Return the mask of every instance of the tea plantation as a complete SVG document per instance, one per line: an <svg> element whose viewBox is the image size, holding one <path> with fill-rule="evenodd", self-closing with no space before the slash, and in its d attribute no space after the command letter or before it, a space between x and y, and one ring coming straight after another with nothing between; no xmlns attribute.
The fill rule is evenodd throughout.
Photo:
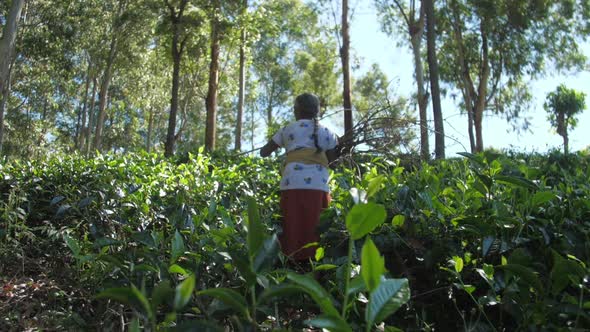
<svg viewBox="0 0 590 332"><path fill-rule="evenodd" d="M578 331L590 329L590 156L583 153L564 155L555 152L546 155L500 154L489 152L425 164L414 164L375 157L341 163L331 176L332 206L322 214L320 245L310 271L295 269L280 253L277 238L280 229L278 160L198 154L168 159L152 154L98 156L92 159L63 155L35 161L7 161L0 165L0 331L44 330L257 331L275 330L384 331Z"/></svg>

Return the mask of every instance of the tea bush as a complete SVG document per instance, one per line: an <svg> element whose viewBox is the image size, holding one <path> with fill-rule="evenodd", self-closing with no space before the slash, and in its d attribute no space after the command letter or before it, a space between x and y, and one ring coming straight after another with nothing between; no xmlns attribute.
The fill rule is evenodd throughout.
<svg viewBox="0 0 590 332"><path fill-rule="evenodd" d="M42 329L219 330L255 330L300 329L309 325L330 330L449 330L581 330L589 328L590 196L590 156L581 153L537 155L485 153L420 165L376 157L363 159L335 171L331 178L333 203L321 216L322 240L309 274L286 263L279 251L276 235L281 230L278 206L278 161L198 153L169 159L154 154L108 155L87 159L73 155L30 161L13 161L0 164L0 284L0 330Z"/></svg>

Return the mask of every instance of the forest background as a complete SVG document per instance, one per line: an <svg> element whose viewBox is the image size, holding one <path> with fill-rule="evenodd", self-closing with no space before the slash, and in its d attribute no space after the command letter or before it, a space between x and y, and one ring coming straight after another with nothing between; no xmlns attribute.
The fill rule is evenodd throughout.
<svg viewBox="0 0 590 332"><path fill-rule="evenodd" d="M352 114L357 125L363 117L378 120L356 127L357 145L383 151L408 153L421 151L423 159L434 156L435 131L440 133L450 156L459 151L476 152L488 147L541 151L559 147L561 139L550 127L543 105L546 95L561 82L582 92L587 88L586 42L589 4L585 1L475 1L436 1L436 50L440 73L444 133L434 125L431 106L424 3L419 1L347 1L348 15L342 14L343 3L332 1L100 1L64 2L45 0L22 3L14 41L3 86L2 111L2 155L18 157L39 155L56 151L146 151L187 152L204 145L209 149L249 151L260 145L273 130L290 120L293 96L306 90L318 94L322 101L322 118L343 135L343 73L343 23L346 16L350 26L351 83ZM588 140L584 130L571 131L571 150L585 149ZM0 20L5 27L10 17L10 1L2 1ZM588 115L583 113L574 125L588 126ZM243 68L244 84L239 82Z"/></svg>

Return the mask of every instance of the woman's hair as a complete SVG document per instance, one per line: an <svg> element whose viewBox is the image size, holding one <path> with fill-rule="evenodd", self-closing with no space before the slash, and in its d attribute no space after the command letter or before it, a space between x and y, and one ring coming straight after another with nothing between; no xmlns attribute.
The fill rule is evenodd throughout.
<svg viewBox="0 0 590 332"><path fill-rule="evenodd" d="M301 115L305 118L310 118L314 120L314 127L313 136L314 142L316 149L316 153L320 153L323 149L319 146L317 133L318 127L318 116L320 109L320 102L319 98L315 95L310 93L304 93L296 97L295 102L295 109L299 111Z"/></svg>

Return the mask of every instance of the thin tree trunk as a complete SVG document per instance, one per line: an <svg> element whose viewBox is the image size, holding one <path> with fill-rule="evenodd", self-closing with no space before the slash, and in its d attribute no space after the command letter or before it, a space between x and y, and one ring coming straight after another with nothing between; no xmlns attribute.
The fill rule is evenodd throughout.
<svg viewBox="0 0 590 332"><path fill-rule="evenodd" d="M205 147L208 151L212 151L215 149L216 141L216 128L217 106L217 100L219 72L219 58L220 46L219 23L217 17L220 6L220 1L216 0L214 3L214 7L211 20L211 44L210 49L211 55L209 73L208 91L206 99L206 108L207 112L206 117L206 124Z"/></svg>
<svg viewBox="0 0 590 332"><path fill-rule="evenodd" d="M425 7L423 1L420 1L419 17L416 19L415 1L411 1L408 13L400 0L393 0L404 19L407 25L414 61L414 72L417 88L417 101L419 112L420 138L420 149L421 159L425 161L430 159L429 144L429 136L427 118L428 96L424 87L424 69L421 48L425 27Z"/></svg>
<svg viewBox="0 0 590 332"><path fill-rule="evenodd" d="M342 64L343 78L343 97L344 119L345 136L349 139L353 139L352 135L353 125L352 111L351 90L349 57L350 41L348 14L348 0L342 0L342 25L341 29L342 39L342 45L340 51L340 55Z"/></svg>
<svg viewBox="0 0 590 332"><path fill-rule="evenodd" d="M2 151L2 146L4 131L4 115L8 97L10 94L9 84L12 56L14 51L18 26L25 0L13 0L11 6L3 31L0 41L0 91L2 98L0 105L0 154Z"/></svg>
<svg viewBox="0 0 590 332"><path fill-rule="evenodd" d="M10 95L10 87L11 71L9 71L7 79L7 84L6 84L4 89L1 90L0 98L0 157L2 154L3 143L4 127L4 115L6 107L7 102Z"/></svg>
<svg viewBox="0 0 590 332"><path fill-rule="evenodd" d="M178 110L178 105L180 70L182 56L187 39L186 35L181 41L180 34L181 22L188 0L183 0L180 4L177 12L174 6L167 1L166 4L170 11L170 17L172 22L173 34L173 38L171 47L171 51L173 60L173 70L171 100L170 112L165 145L165 156L169 157L174 154L176 134L176 121Z"/></svg>
<svg viewBox="0 0 590 332"><path fill-rule="evenodd" d="M251 132L251 138L250 136L251 142L251 151L254 151L255 147L254 146L255 126L255 122L254 120L255 116L255 112L254 107L252 107L251 114L251 122L250 126Z"/></svg>
<svg viewBox="0 0 590 332"><path fill-rule="evenodd" d="M242 128L243 114L245 94L245 52L246 34L245 27L242 27L241 31L240 42L240 52L239 67L239 85L238 106L236 123L235 140L234 148L237 152L241 150ZM245 15L248 4L248 0L244 0L242 11L242 15Z"/></svg>
<svg viewBox="0 0 590 332"><path fill-rule="evenodd" d="M419 113L420 134L421 148L421 156L422 160L426 161L430 159L429 144L429 138L427 118L427 112L428 98L424 86L424 73L421 52L422 39L423 37L425 23L423 6L421 6L421 14L418 22L410 22L410 35L415 67L415 73L417 88L417 94Z"/></svg>
<svg viewBox="0 0 590 332"><path fill-rule="evenodd" d="M464 99L465 106L468 117L468 131L470 142L471 153L476 152L477 146L473 130L475 122L474 117L475 106L474 102L476 98L476 94L474 86L466 59L461 26L461 18L458 9L456 0L452 0L450 8L451 7L453 19L453 35L458 52L458 60L460 67L460 75L462 82L462 92Z"/></svg>
<svg viewBox="0 0 590 332"><path fill-rule="evenodd" d="M567 154L568 152L569 139L568 139L566 123L570 121L568 116L568 121L566 121L565 114L565 112L559 112L557 115L557 133L563 138L564 144L564 154Z"/></svg>
<svg viewBox="0 0 590 332"><path fill-rule="evenodd" d="M181 58L181 54L176 46L178 42L178 37L175 33L175 37L173 39L173 65L172 88L171 104L170 111L166 141L165 146L165 156L169 157L174 154L175 144L175 138L176 124L178 109L179 84L180 66Z"/></svg>
<svg viewBox="0 0 590 332"><path fill-rule="evenodd" d="M482 152L484 147L483 142L483 134L482 130L483 114L486 106L487 90L488 83L490 72L489 60L488 53L489 53L488 46L488 39L486 30L486 21L482 20L480 24L480 29L482 41L482 67L480 71L479 80L477 101L474 111L474 121L476 137L476 152Z"/></svg>
<svg viewBox="0 0 590 332"><path fill-rule="evenodd" d="M95 105L96 95L98 83L96 76L93 79L93 85L91 98L90 102L90 106L88 110L89 115L88 116L88 125L86 128L84 153L89 156L90 150L91 144L90 144L92 136L92 128L94 124L95 120Z"/></svg>
<svg viewBox="0 0 590 332"><path fill-rule="evenodd" d="M564 148L564 154L567 155L569 151L569 139L568 134L566 129L563 134Z"/></svg>
<svg viewBox="0 0 590 332"><path fill-rule="evenodd" d="M272 129L273 119L272 108L274 100L275 84L275 83L274 79L271 83L269 96L268 97L268 101L266 109L267 121L267 131L268 135L272 135Z"/></svg>
<svg viewBox="0 0 590 332"><path fill-rule="evenodd" d="M154 108L150 106L148 121L148 127L146 141L146 151L149 153L151 149L151 144L153 131L154 119Z"/></svg>
<svg viewBox="0 0 590 332"><path fill-rule="evenodd" d="M88 61L88 65L85 86L85 90L83 100L83 105L81 110L78 116L78 120L76 128L76 139L75 146L77 150L80 150L83 145L84 135L86 126L87 114L87 110L88 94L90 85L91 77L91 63L92 62Z"/></svg>
<svg viewBox="0 0 590 332"><path fill-rule="evenodd" d="M112 78L114 63L117 53L117 33L113 31L113 35L111 41L109 55L103 75L102 81L99 93L99 106L94 138L93 145L93 150L101 150L102 135L106 113L106 106L108 102L108 92Z"/></svg>
<svg viewBox="0 0 590 332"><path fill-rule="evenodd" d="M445 159L445 145L444 126L442 114L440 95L439 78L438 63L436 53L436 35L435 26L436 24L434 10L434 0L423 0L425 8L427 23L427 55L429 66L431 92L433 107L433 113L435 132L435 155L436 159Z"/></svg>

